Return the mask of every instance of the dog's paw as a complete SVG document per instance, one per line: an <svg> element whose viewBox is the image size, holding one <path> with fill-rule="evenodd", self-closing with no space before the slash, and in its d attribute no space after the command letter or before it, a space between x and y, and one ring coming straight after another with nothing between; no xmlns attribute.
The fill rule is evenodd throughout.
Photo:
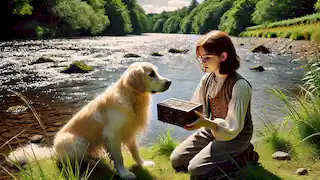
<svg viewBox="0 0 320 180"><path fill-rule="evenodd" d="M119 174L121 178L121 179L128 180L135 180L136 178L135 174L127 170L123 170L119 172Z"/></svg>
<svg viewBox="0 0 320 180"><path fill-rule="evenodd" d="M144 161L140 164L145 167L151 166L154 166L156 164L152 161Z"/></svg>

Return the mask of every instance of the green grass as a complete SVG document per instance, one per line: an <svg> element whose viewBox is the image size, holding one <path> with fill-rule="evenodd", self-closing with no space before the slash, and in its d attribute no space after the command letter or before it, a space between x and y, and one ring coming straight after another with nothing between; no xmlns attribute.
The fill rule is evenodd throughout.
<svg viewBox="0 0 320 180"><path fill-rule="evenodd" d="M177 145L177 141L172 137L170 131L166 131L168 132L165 134L160 135L158 138L158 140L152 148L151 148L155 154L162 155L170 156L171 152L174 150Z"/></svg>
<svg viewBox="0 0 320 180"><path fill-rule="evenodd" d="M247 37L257 37L276 38L274 37L289 38L295 40L309 40L316 41L316 42L320 41L320 23L318 22L319 23L309 24L302 24L289 26L277 27L272 28L272 27L253 29L254 30L249 29L241 33L240 32L240 36Z"/></svg>
<svg viewBox="0 0 320 180"><path fill-rule="evenodd" d="M306 178L295 175L296 168L305 167L314 170L309 173L308 178L312 179L320 176L320 172L316 170L320 168L320 164L319 160L302 157L303 158L295 158L289 161L278 161L271 158L272 153L274 152L274 148L270 143L266 143L266 141L262 141L255 144L255 148L260 156L260 166L249 165L243 169L241 175L238 179L263 180L294 179L301 180ZM142 147L140 150L141 155L144 159L153 160L156 166L144 168L136 165L129 152L124 151L125 166L135 173L138 179L149 180L154 179L169 180L173 179L178 180L186 180L190 178L188 174L182 173L176 173L171 167L168 155L163 155L155 154L152 147ZM36 180L40 179L45 180L65 179L63 175L58 169L53 160L44 160L29 165L22 171L16 175L19 179ZM102 165L97 165L92 173L92 179L118 179L111 165L107 159ZM70 180L80 179L81 175L72 171L72 170L64 167ZM304 150L309 147L304 146ZM81 179L87 179L86 177Z"/></svg>
<svg viewBox="0 0 320 180"><path fill-rule="evenodd" d="M287 26L292 26L304 24L312 24L320 22L320 13L316 13L314 14L313 14L297 18L280 21L275 22L271 23L254 26L252 26L245 29L247 30L256 30L260 29L273 28Z"/></svg>

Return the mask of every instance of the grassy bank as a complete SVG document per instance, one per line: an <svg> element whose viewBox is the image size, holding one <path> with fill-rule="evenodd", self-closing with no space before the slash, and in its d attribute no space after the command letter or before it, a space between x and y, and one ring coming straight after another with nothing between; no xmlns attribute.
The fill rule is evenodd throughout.
<svg viewBox="0 0 320 180"><path fill-rule="evenodd" d="M240 32L240 36L245 37L257 37L274 38L278 37L285 38L289 38L295 40L304 40L319 41L320 43L320 23L317 23L313 24L306 24L290 26L279 27L271 28L266 28L250 30L245 31L241 33Z"/></svg>
<svg viewBox="0 0 320 180"><path fill-rule="evenodd" d="M247 27L245 32L240 33L240 36L251 37L257 37L276 38L274 37L289 38L295 40L305 40L320 41L320 13L315 13L317 14L314 14L302 17L291 19L265 24L255 26Z"/></svg>
<svg viewBox="0 0 320 180"><path fill-rule="evenodd" d="M309 172L308 179L314 179L320 176L320 172L316 170L320 168L320 161L309 154L308 146L303 145L294 148L298 150L290 161L280 161L272 159L271 156L274 151L274 147L272 143L267 143L266 141L262 141L254 145L260 156L260 166L249 166L242 170L239 177L235 179L255 179L263 180L294 179L301 180L307 178L304 176L299 176L294 173L299 168L303 167L313 170ZM153 147L146 147L140 148L141 155L146 159L154 161L156 165L153 167L143 168L136 166L132 158L128 152L124 152L125 166L135 173L138 179L145 180L159 179L164 180L169 180L173 179L178 180L184 180L190 178L188 174L182 173L177 173L172 169L169 161L168 150L172 150L170 139L166 139L167 142L159 144ZM44 161L40 161L25 168L18 176L23 179L33 180L41 179L45 180L58 179L63 179L63 177L59 170L55 166L54 161L48 160ZM88 174L90 174L92 179L118 179L108 160L95 167L95 169L92 173L89 169ZM67 169L67 172L69 179L80 179L80 175ZM87 179L85 176L83 179Z"/></svg>

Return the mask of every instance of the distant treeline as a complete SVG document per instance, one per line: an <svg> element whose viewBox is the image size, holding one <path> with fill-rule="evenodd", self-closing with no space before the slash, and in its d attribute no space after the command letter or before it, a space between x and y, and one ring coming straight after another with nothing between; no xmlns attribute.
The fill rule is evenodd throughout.
<svg viewBox="0 0 320 180"><path fill-rule="evenodd" d="M142 7L134 0L0 0L0 17L3 18L2 23L2 32L0 36L0 40L5 40L25 38L33 38L37 37L42 38L76 36L107 35L140 34L147 31L148 27L148 19Z"/></svg>
<svg viewBox="0 0 320 180"><path fill-rule="evenodd" d="M205 0L200 4L193 0L189 6L180 9L173 12L164 12L160 14L150 14L146 15L143 9L137 2L137 0L0 0L0 16L2 19L2 32L0 35L0 40L7 40L25 38L43 38L77 36L140 34L146 32L181 33L191 33L202 34L214 29L219 29L227 32L232 35L237 35L247 27L256 25L267 24L271 22L293 18L315 13L320 10L320 0Z"/></svg>
<svg viewBox="0 0 320 180"><path fill-rule="evenodd" d="M255 25L267 24L272 22L299 17L314 13L320 10L320 0L205 0L199 5L196 0L192 0L191 4L187 7L171 12L164 12L160 14L147 14L153 26L150 30L152 32L175 33L189 33L202 34L214 29L219 29L227 32L232 35L237 35L247 27Z"/></svg>

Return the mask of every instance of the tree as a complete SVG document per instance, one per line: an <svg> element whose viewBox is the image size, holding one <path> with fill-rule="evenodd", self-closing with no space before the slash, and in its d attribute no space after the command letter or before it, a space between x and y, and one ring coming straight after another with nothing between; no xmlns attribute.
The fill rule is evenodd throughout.
<svg viewBox="0 0 320 180"><path fill-rule="evenodd" d="M314 6L317 11L320 12L320 0L318 0L316 4Z"/></svg>
<svg viewBox="0 0 320 180"><path fill-rule="evenodd" d="M105 11L106 9L106 15L109 17L110 21L110 25L105 31L105 33L111 35L111 34L122 35L129 33L131 33L133 31L131 21L130 14L128 10L121 0L106 0Z"/></svg>
<svg viewBox="0 0 320 180"><path fill-rule="evenodd" d="M260 0L257 4L254 12L252 16L252 19L254 23L259 24L272 22L301 16L315 12L314 11L313 6L315 2L315 0L307 0L303 1L299 0Z"/></svg>
<svg viewBox="0 0 320 180"><path fill-rule="evenodd" d="M192 0L188 8L189 12L191 12L198 4L197 0Z"/></svg>
<svg viewBox="0 0 320 180"><path fill-rule="evenodd" d="M257 0L239 0L235 2L234 6L230 9L222 16L221 21L219 27L219 29L228 33L231 35L237 35L241 32L247 27L253 25L251 21L251 16L255 9L255 7Z"/></svg>
<svg viewBox="0 0 320 180"><path fill-rule="evenodd" d="M149 25L148 19L144 11L141 7L141 6L137 4L136 0L122 0L122 2L126 5L128 10L129 10L131 24L132 24L133 31L131 32L134 34L141 34L141 33L146 31Z"/></svg>
<svg viewBox="0 0 320 180"><path fill-rule="evenodd" d="M209 5L201 9L201 10L196 16L193 21L192 26L193 32L203 34L209 31L214 29L218 29L218 27L220 23L220 17L228 10L232 7L233 1L234 0L225 0L219 1L215 0L211 0Z"/></svg>

